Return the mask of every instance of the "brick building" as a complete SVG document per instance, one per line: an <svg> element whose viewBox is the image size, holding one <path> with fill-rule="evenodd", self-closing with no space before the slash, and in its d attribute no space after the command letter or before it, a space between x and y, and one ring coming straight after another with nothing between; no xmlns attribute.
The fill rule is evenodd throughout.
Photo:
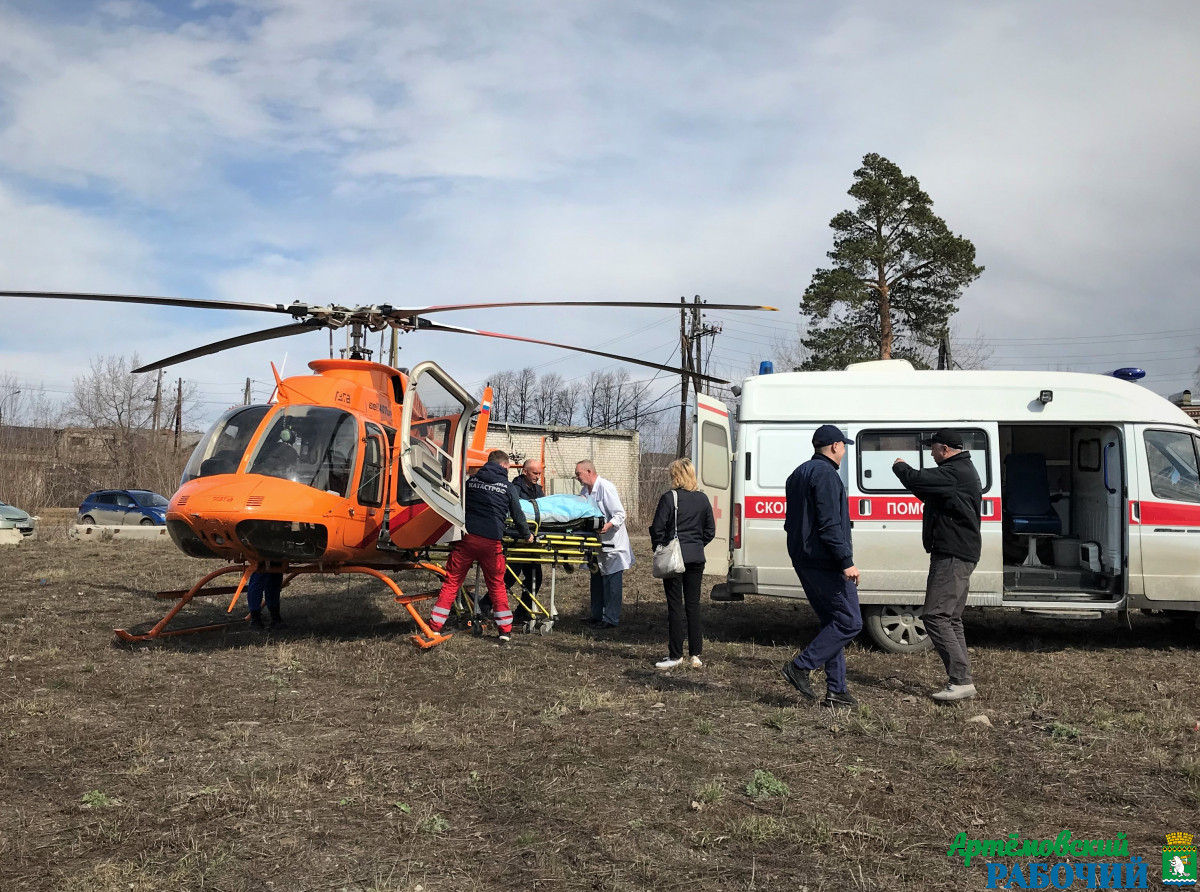
<svg viewBox="0 0 1200 892"><path fill-rule="evenodd" d="M1200 403L1193 402L1191 390L1185 390L1180 393L1173 394L1169 397L1172 402L1179 407L1200 425Z"/></svg>
<svg viewBox="0 0 1200 892"><path fill-rule="evenodd" d="M486 444L489 449L502 449L513 455L515 463L528 458L541 459L543 452L543 437L545 459L544 486L548 494L577 493L580 485L574 479L575 463L590 458L596 466L598 473L616 486L629 517L640 519L639 489L640 437L636 430L598 430L583 427L543 426L494 422L488 428Z"/></svg>

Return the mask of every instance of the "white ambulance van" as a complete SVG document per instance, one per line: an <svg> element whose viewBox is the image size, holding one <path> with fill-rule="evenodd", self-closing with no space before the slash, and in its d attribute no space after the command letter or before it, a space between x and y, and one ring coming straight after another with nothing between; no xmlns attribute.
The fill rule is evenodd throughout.
<svg viewBox="0 0 1200 892"><path fill-rule="evenodd" d="M713 600L743 600L747 594L804 598L785 547L785 482L796 466L812 456L811 436L822 423L838 424L854 441L840 469L849 497L855 561L861 572L860 597L868 637L891 652L918 652L931 646L919 617L928 565L921 538L922 503L902 489L890 466L898 456L917 468L932 466L930 451L920 443L940 427L960 430L983 485L982 557L972 577L968 606L1017 608L1057 615L1092 616L1139 609L1165 612L1191 624L1200 612L1200 429L1180 408L1136 383L1102 375L1057 372L919 371L903 360L860 363L843 371L764 374L744 381L734 429L725 404L704 395L697 396L693 452L702 488L712 500L719 536L706 550L707 572L727 576L712 592Z"/></svg>

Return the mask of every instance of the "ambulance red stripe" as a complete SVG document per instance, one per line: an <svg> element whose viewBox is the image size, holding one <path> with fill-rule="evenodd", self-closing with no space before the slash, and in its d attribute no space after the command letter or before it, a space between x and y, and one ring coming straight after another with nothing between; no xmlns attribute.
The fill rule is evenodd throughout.
<svg viewBox="0 0 1200 892"><path fill-rule="evenodd" d="M1191 505L1148 501L1130 502L1130 524L1173 526L1180 527L1200 527L1200 504ZM1134 509L1135 505L1140 507L1140 521Z"/></svg>
<svg viewBox="0 0 1200 892"><path fill-rule="evenodd" d="M919 520L923 513L923 506L918 498L900 496L850 496L850 516L852 520L880 521L885 520ZM786 515L786 499L782 496L749 496L744 499L744 518L749 519L772 519L783 520ZM1001 500L997 498L986 498L983 502L992 504L992 514L982 518L983 522L999 522L1001 518ZM868 513L862 513L860 503L867 503Z"/></svg>

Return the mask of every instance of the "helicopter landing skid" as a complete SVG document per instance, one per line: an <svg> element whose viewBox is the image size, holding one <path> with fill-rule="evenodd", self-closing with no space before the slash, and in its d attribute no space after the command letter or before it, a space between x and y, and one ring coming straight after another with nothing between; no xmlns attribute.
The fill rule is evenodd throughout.
<svg viewBox="0 0 1200 892"><path fill-rule="evenodd" d="M150 632L141 634L133 633L125 629L114 629L116 636L122 641L128 643L138 643L160 638L221 630L244 623L244 618L239 620L166 630L161 630L156 633Z"/></svg>
<svg viewBox="0 0 1200 892"><path fill-rule="evenodd" d="M198 595L207 583L223 575L236 572L243 575L238 587L221 587L205 593L210 594L224 593L228 591L240 592L248 579L252 568L239 565L233 565L220 568L206 575L190 589L185 592L160 592L155 595L159 598L178 598L177 602L160 621L145 633L134 633L124 629L114 629L115 633L119 639L127 643L138 643L164 637L220 630L237 624L240 620L169 630L166 627L190 600Z"/></svg>
<svg viewBox="0 0 1200 892"><path fill-rule="evenodd" d="M160 599L177 599L175 603L165 616L146 633L137 633L124 629L114 629L116 635L122 642L137 643L165 637L220 630L239 624L244 620L239 620L168 630L167 626L193 598L200 596L232 593L234 597L228 609L231 613L250 577L258 564L224 566L206 575L187 591L166 591L155 594ZM302 573L331 574L357 573L371 576L383 582L393 592L395 601L406 609L418 628L418 632L410 637L413 643L425 650L449 640L453 634L434 632L412 605L436 598L438 590L406 595L392 579L374 568L358 566L343 566L325 570L318 567L291 568L284 581L284 587ZM242 574L238 586L222 586L202 591L208 583L221 576L235 572ZM417 562L407 569L425 569L442 576L446 575L444 569L433 563Z"/></svg>

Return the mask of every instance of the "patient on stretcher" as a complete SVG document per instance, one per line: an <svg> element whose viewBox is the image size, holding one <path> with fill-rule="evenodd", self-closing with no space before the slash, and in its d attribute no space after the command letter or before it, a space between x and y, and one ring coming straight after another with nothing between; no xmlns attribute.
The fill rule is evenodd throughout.
<svg viewBox="0 0 1200 892"><path fill-rule="evenodd" d="M603 523L603 514L592 503L582 496L561 494L546 496L532 501L521 499L520 503L527 519L532 524L537 524L539 528L590 530L598 529Z"/></svg>

